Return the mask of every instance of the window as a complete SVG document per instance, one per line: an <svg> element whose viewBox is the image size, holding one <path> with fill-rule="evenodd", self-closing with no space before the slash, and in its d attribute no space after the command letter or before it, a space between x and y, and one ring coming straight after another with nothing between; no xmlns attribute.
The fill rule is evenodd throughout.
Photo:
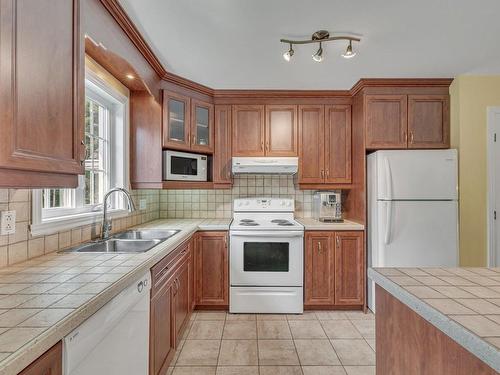
<svg viewBox="0 0 500 375"><path fill-rule="evenodd" d="M33 221L31 229L34 233L43 234L54 229L63 230L57 225L63 222L65 227L72 227L85 224L94 220L95 216L101 214L104 195L111 187L126 187L127 143L126 111L128 98L115 90L91 71L87 71L85 85L85 135L84 142L86 151L84 163L85 173L79 177L79 186L75 189L48 189L38 190L33 193ZM124 212L124 204L123 197L117 194L111 197L110 206L110 211L117 213Z"/></svg>

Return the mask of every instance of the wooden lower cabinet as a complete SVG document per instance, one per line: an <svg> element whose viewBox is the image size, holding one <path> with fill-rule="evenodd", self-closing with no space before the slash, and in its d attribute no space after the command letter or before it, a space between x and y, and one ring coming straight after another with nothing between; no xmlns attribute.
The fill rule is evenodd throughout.
<svg viewBox="0 0 500 375"><path fill-rule="evenodd" d="M166 374L170 362L175 352L175 337L172 326L173 314L173 296L174 286L173 279L163 285L160 290L152 295L150 309L150 375Z"/></svg>
<svg viewBox="0 0 500 375"><path fill-rule="evenodd" d="M359 231L351 231L347 232L335 232L335 305L364 305L365 273L364 250L363 232Z"/></svg>
<svg viewBox="0 0 500 375"><path fill-rule="evenodd" d="M181 338L181 332L187 322L188 317L190 313L189 288L189 261L187 258L180 267L176 274L174 281L175 291L174 289L175 326L176 345L178 345Z"/></svg>
<svg viewBox="0 0 500 375"><path fill-rule="evenodd" d="M62 375L62 342L59 342L51 348L26 368L17 375Z"/></svg>
<svg viewBox="0 0 500 375"><path fill-rule="evenodd" d="M182 336L183 332L189 321L193 306L191 300L193 271L192 267L191 240L183 243L152 268L152 284L150 308L150 375L163 375L167 373L168 367Z"/></svg>
<svg viewBox="0 0 500 375"><path fill-rule="evenodd" d="M304 304L305 308L324 308L345 306L354 307L365 307L365 276L364 237L363 231L306 231L305 236L305 293Z"/></svg>
<svg viewBox="0 0 500 375"><path fill-rule="evenodd" d="M196 234L195 259L195 271L196 305L199 307L227 307L229 303L228 291L229 287L228 266L228 259L227 232L213 232L200 232Z"/></svg>
<svg viewBox="0 0 500 375"><path fill-rule="evenodd" d="M334 277L335 263L334 248L332 245L333 238L331 232L306 232L305 237L305 305L334 305Z"/></svg>
<svg viewBox="0 0 500 375"><path fill-rule="evenodd" d="M430 374L449 375L494 375L498 373L477 357L448 336L443 332L400 301L377 284L375 293L376 299L376 374L393 375L403 374L408 375Z"/></svg>

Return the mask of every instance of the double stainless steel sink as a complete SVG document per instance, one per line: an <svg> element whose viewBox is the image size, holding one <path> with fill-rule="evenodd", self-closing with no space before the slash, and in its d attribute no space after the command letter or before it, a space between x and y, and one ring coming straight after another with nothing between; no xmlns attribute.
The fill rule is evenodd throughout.
<svg viewBox="0 0 500 375"><path fill-rule="evenodd" d="M63 252L96 253L141 253L146 252L162 242L177 234L181 230L144 229L146 230L130 230L116 234L105 240L100 240L87 243L62 251Z"/></svg>

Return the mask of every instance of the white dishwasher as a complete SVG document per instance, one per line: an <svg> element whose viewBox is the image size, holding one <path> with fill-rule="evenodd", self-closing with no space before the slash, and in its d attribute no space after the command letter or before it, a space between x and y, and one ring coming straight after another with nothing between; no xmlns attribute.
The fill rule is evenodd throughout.
<svg viewBox="0 0 500 375"><path fill-rule="evenodd" d="M128 287L110 301L67 336L63 339L63 361L64 375L147 375L149 360L149 322L151 277L149 272Z"/></svg>

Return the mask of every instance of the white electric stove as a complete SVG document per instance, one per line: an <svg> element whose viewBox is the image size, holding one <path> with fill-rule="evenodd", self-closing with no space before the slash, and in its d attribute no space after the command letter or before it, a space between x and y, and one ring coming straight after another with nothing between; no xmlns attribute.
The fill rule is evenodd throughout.
<svg viewBox="0 0 500 375"><path fill-rule="evenodd" d="M247 198L234 200L233 205L234 214L230 229L230 313L303 313L303 287L304 227L294 219L294 199L274 198Z"/></svg>

